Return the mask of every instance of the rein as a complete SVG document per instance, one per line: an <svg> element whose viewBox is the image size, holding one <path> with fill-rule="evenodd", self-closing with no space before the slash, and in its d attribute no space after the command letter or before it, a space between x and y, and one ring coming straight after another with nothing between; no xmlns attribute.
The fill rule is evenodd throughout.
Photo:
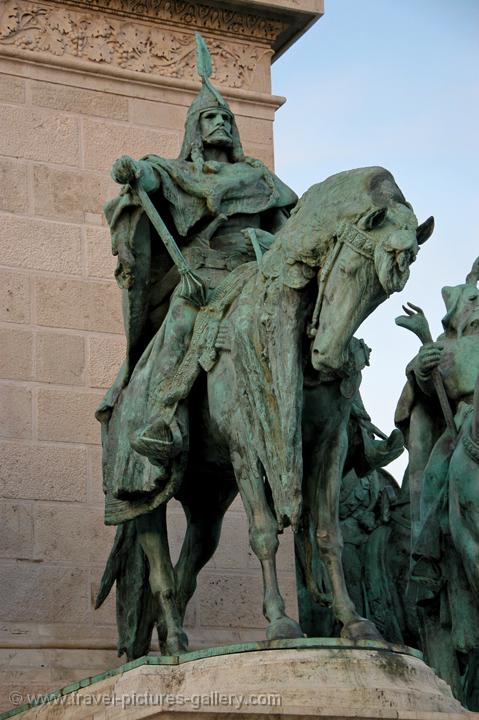
<svg viewBox="0 0 479 720"><path fill-rule="evenodd" d="M328 281L332 271L338 259L343 246L347 246L354 251L369 260L374 262L374 243L367 234L354 225L343 221L340 225L338 233L335 238L335 241L320 270L318 281L318 294L311 322L308 327L307 333L310 338L314 338L317 333L320 314Z"/></svg>

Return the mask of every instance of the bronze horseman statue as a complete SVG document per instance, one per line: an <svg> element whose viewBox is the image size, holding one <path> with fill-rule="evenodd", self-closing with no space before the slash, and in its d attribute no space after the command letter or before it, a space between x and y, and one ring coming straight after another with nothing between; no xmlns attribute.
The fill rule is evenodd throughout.
<svg viewBox="0 0 479 720"><path fill-rule="evenodd" d="M338 502L341 481L350 455L363 458L363 474L386 464L403 449L400 432L378 441L359 397L360 372L368 362L369 349L353 335L367 316L392 293L403 289L419 247L432 234L432 219L420 225L389 171L376 166L340 173L309 189L301 200L261 162L244 155L233 114L224 98L210 82L211 62L203 40L197 36L197 65L203 88L188 110L182 151L176 161L150 155L137 162L125 155L114 163L112 175L122 187L119 197L104 206L118 263L116 276L123 293L128 357L96 414L102 425L105 522L119 526L96 603L101 604L116 581L119 652L133 659L148 652L153 628L157 625L162 652L174 654L186 650L183 615L195 588L197 575L216 549L225 512L239 491L246 511L251 547L262 567L267 639L303 637L301 626L286 614L276 572L277 534L290 524L297 533L306 599L330 605L343 635L353 639L381 637L373 622L360 615L348 593L342 568ZM173 568L168 547L165 504L174 496L182 503L188 523L179 561Z"/></svg>

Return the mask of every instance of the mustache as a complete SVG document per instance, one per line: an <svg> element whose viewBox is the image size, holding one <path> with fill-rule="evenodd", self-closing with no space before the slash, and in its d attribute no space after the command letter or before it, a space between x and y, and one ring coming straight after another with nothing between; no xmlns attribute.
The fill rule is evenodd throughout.
<svg viewBox="0 0 479 720"><path fill-rule="evenodd" d="M212 136L218 132L218 131L222 131L225 135L227 135L229 139L232 139L232 134L227 128L223 126L219 126L207 134L206 138L208 138Z"/></svg>

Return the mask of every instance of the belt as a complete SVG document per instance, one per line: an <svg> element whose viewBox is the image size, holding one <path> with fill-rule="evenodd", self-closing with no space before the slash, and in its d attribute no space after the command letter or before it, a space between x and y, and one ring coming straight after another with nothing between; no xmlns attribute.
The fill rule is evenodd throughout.
<svg viewBox="0 0 479 720"><path fill-rule="evenodd" d="M254 257L254 253L230 252L228 253L210 248L194 247L185 249L184 254L194 269L204 268L215 269L225 269L229 271L244 263L251 261Z"/></svg>

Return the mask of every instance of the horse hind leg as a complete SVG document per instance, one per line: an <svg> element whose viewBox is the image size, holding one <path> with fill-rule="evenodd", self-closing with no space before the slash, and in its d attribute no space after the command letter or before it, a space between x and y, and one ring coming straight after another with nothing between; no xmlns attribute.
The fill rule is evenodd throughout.
<svg viewBox="0 0 479 720"><path fill-rule="evenodd" d="M263 614L269 622L266 633L268 640L303 637L302 631L298 623L286 614L284 601L279 588L276 565L276 553L279 545L278 536L278 524L269 506L265 493L263 479L255 461L244 462L238 453L232 453L232 460L236 477L248 520L250 545L261 564L263 581Z"/></svg>
<svg viewBox="0 0 479 720"><path fill-rule="evenodd" d="M155 510L139 517L135 520L140 544L149 562L149 581L152 594L157 602L161 614L158 619L159 630L164 639L165 653L173 655L187 651L188 640L182 626L181 614L176 599L176 579L170 556L167 534L166 521L166 503Z"/></svg>

